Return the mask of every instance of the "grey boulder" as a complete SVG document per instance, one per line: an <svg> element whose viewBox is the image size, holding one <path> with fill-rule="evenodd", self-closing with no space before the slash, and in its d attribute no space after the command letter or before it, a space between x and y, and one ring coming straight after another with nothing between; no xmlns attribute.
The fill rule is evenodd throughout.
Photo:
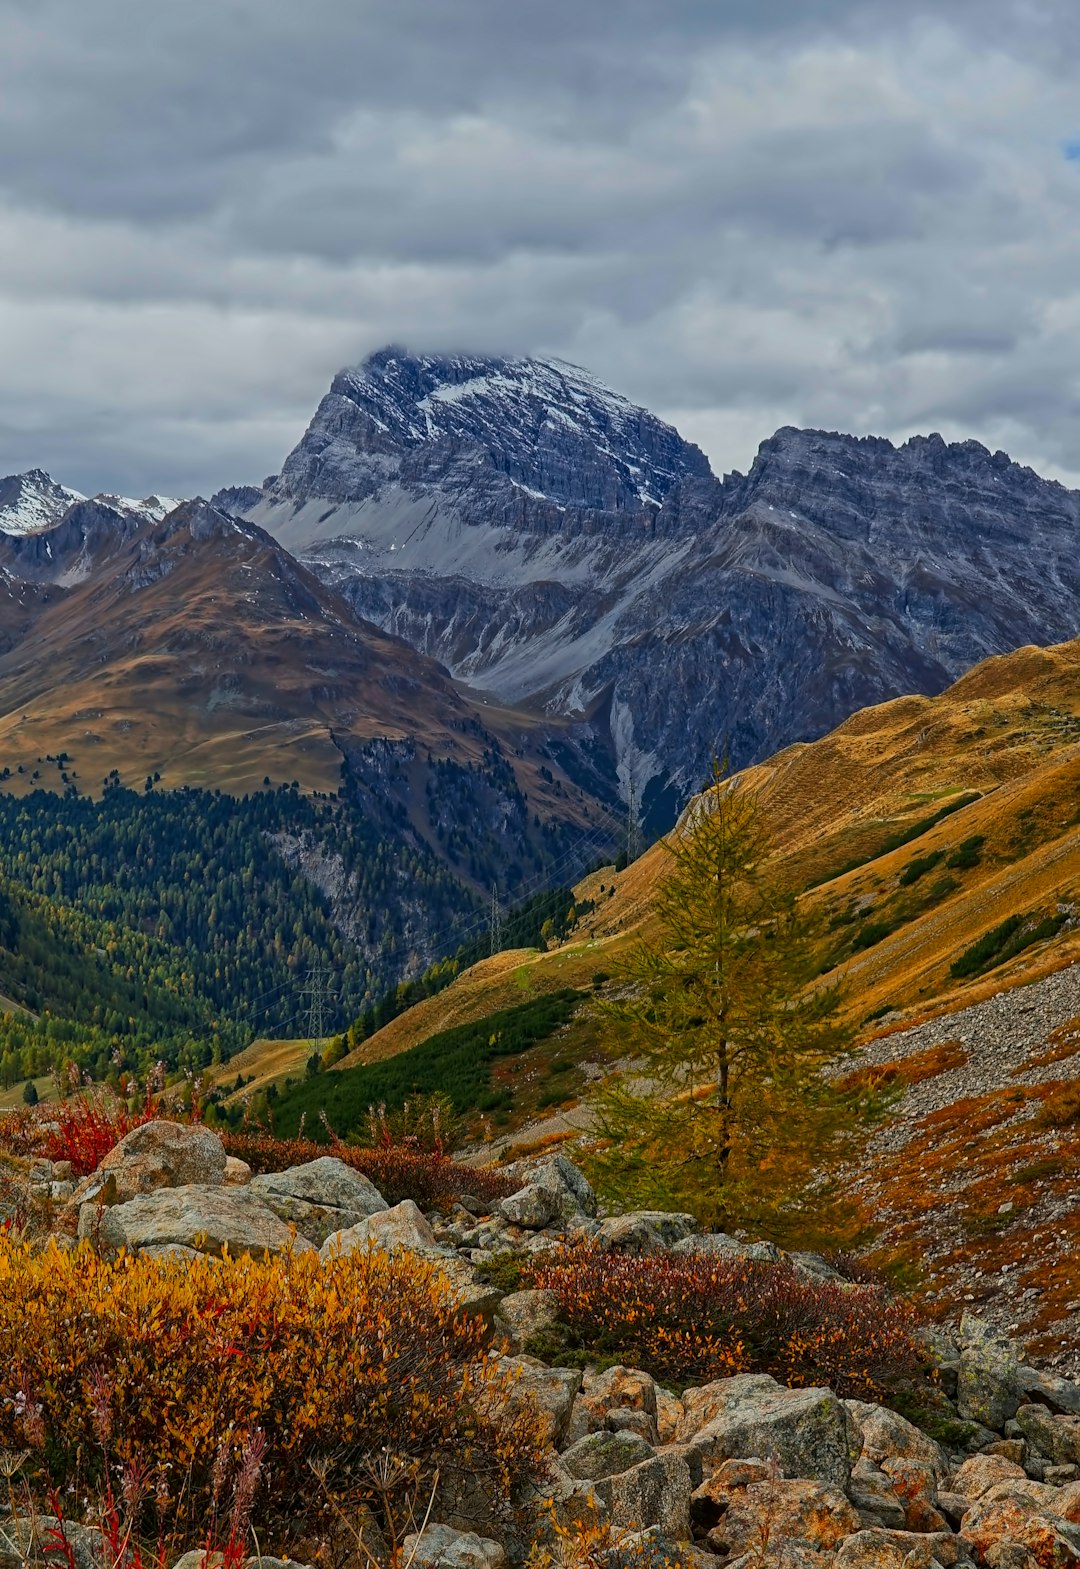
<svg viewBox="0 0 1080 1569"><path fill-rule="evenodd" d="M298 1230L318 1246L334 1233L351 1228L366 1219L389 1208L384 1198L369 1180L336 1157L327 1156L282 1172L259 1175L251 1179L250 1187L281 1219L295 1224Z"/></svg>

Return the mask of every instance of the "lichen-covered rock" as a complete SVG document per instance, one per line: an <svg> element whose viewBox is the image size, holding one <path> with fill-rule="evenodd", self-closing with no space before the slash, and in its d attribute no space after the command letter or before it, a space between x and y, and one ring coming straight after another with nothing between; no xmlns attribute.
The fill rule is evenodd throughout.
<svg viewBox="0 0 1080 1569"><path fill-rule="evenodd" d="M404 1540L404 1560L420 1569L506 1569L506 1551L499 1543L471 1532L455 1530L448 1526L439 1524L428 1524L422 1532L406 1536Z"/></svg>
<svg viewBox="0 0 1080 1569"><path fill-rule="evenodd" d="M184 1186L163 1189L99 1211L93 1203L84 1204L80 1212L79 1235L90 1239L105 1254L183 1248L218 1256L224 1253L262 1257L270 1254L313 1251L312 1244L289 1227L248 1189Z"/></svg>
<svg viewBox="0 0 1080 1569"><path fill-rule="evenodd" d="M1016 1413L1015 1420L1034 1450L1056 1465L1076 1464L1080 1459L1080 1417L1052 1414L1043 1405L1030 1404L1020 1406Z"/></svg>
<svg viewBox="0 0 1080 1569"><path fill-rule="evenodd" d="M1011 1343L988 1324L969 1314L964 1314L959 1333L960 1356L957 1380L957 1408L962 1418L980 1423L995 1431L1000 1431L1008 1420L1015 1416L1022 1399L1018 1360Z"/></svg>
<svg viewBox="0 0 1080 1569"><path fill-rule="evenodd" d="M531 1181L519 1191L498 1202L498 1211L502 1218L514 1225L530 1230L541 1230L560 1216L561 1208L559 1193L552 1187L546 1187Z"/></svg>
<svg viewBox="0 0 1080 1569"><path fill-rule="evenodd" d="M506 1398L511 1409L532 1405L539 1411L545 1440L548 1447L559 1449L565 1439L575 1398L581 1388L581 1372L577 1369L550 1367L531 1357L500 1357L500 1366L515 1375Z"/></svg>
<svg viewBox="0 0 1080 1569"><path fill-rule="evenodd" d="M892 1479L877 1466L865 1458L861 1458L854 1467L846 1493L865 1523L893 1530L906 1529L908 1515L905 1503L898 1495Z"/></svg>
<svg viewBox="0 0 1080 1569"><path fill-rule="evenodd" d="M972 1501L984 1495L991 1488L1003 1482L1027 1480L1022 1466L999 1455L980 1453L963 1462L952 1477L949 1484L949 1491L963 1496Z"/></svg>
<svg viewBox="0 0 1080 1569"><path fill-rule="evenodd" d="M733 1493L722 1517L707 1535L711 1549L722 1556L736 1557L759 1547L765 1542L823 1551L832 1550L859 1528L858 1516L842 1490L815 1481L770 1479L755 1481Z"/></svg>
<svg viewBox="0 0 1080 1569"><path fill-rule="evenodd" d="M752 1457L774 1460L785 1478L808 1478L844 1487L849 1479L854 1459L847 1412L832 1391L824 1388L789 1389L761 1376L743 1375L710 1387L721 1392L718 1412L687 1441L700 1456L706 1475L725 1459Z"/></svg>
<svg viewBox="0 0 1080 1569"><path fill-rule="evenodd" d="M604 1505L613 1524L626 1527L658 1526L665 1535L677 1541L689 1540L691 1532L689 1505L692 1488L690 1469L685 1459L677 1453L666 1451L650 1457L617 1474L596 1480L593 1485L597 1497Z"/></svg>
<svg viewBox="0 0 1080 1569"><path fill-rule="evenodd" d="M903 1417L883 1406L856 1400L845 1400L844 1405L853 1418L862 1440L861 1456L878 1467L886 1459L907 1458L930 1466L938 1483L943 1482L949 1471L948 1461L940 1445Z"/></svg>
<svg viewBox="0 0 1080 1569"><path fill-rule="evenodd" d="M496 1332L504 1337L513 1352L524 1349L528 1341L552 1328L558 1318L558 1298L554 1291L533 1289L511 1293L503 1297L498 1306L495 1326Z"/></svg>
<svg viewBox="0 0 1080 1569"><path fill-rule="evenodd" d="M1018 1370L1018 1379L1021 1391L1028 1401L1042 1401L1059 1414L1080 1415L1080 1384L1050 1372L1021 1365Z"/></svg>
<svg viewBox="0 0 1080 1569"><path fill-rule="evenodd" d="M686 1237L672 1245L670 1251L679 1256L698 1256L728 1259L734 1262L778 1262L783 1256L781 1250L774 1244L768 1241L744 1242L725 1233L705 1233Z"/></svg>
<svg viewBox="0 0 1080 1569"><path fill-rule="evenodd" d="M327 1156L281 1172L261 1174L251 1179L250 1188L281 1218L296 1225L298 1230L319 1246L331 1235L357 1225L366 1219L389 1208L384 1198L367 1178L335 1157Z"/></svg>
<svg viewBox="0 0 1080 1569"><path fill-rule="evenodd" d="M605 1251L639 1254L658 1253L693 1235L698 1227L693 1215L655 1211L638 1211L610 1217L601 1221L593 1239L596 1246Z"/></svg>
<svg viewBox="0 0 1080 1569"><path fill-rule="evenodd" d="M70 1202L74 1210L91 1201L100 1205L123 1203L135 1197L165 1189L195 1185L215 1187L224 1184L227 1158L221 1139L208 1128L156 1118L131 1130L103 1159L96 1170L76 1187Z"/></svg>
<svg viewBox="0 0 1080 1569"><path fill-rule="evenodd" d="M950 1569L960 1562L961 1545L956 1537L942 1533L924 1535L910 1532L871 1528L857 1532L840 1544L833 1562L833 1569L933 1569L934 1564Z"/></svg>
<svg viewBox="0 0 1080 1569"><path fill-rule="evenodd" d="M978 1554L985 1554L993 1544L1008 1541L1022 1545L1034 1554L1039 1562L1050 1565L1079 1563L1080 1558L1066 1537L1077 1530L1056 1514L1057 1490L1036 1482L1012 1480L992 1487L972 1504L961 1521L961 1537Z"/></svg>
<svg viewBox="0 0 1080 1569"><path fill-rule="evenodd" d="M226 1186L240 1187L247 1186L252 1180L252 1170L248 1163L234 1156L227 1156L226 1161L223 1181Z"/></svg>
<svg viewBox="0 0 1080 1569"><path fill-rule="evenodd" d="M539 1224L543 1226L557 1220L567 1224L584 1217L592 1217L597 1214L598 1204L595 1192L580 1169L564 1155L556 1154L539 1159L520 1162L506 1168L508 1175L522 1182L522 1190L532 1188L545 1195L551 1209L550 1219ZM505 1206L521 1195L512 1195L510 1199L501 1201L498 1211L509 1219ZM529 1204L540 1203L535 1197L530 1197Z"/></svg>
<svg viewBox="0 0 1080 1569"><path fill-rule="evenodd" d="M653 1457L654 1451L651 1445L636 1435L610 1432L605 1430L586 1435L561 1453L558 1464L575 1480L596 1480L615 1475Z"/></svg>
<svg viewBox="0 0 1080 1569"><path fill-rule="evenodd" d="M35 1515L5 1520L0 1526L0 1569L26 1569L29 1564L49 1565L64 1560L57 1548L55 1533L61 1531L70 1548L74 1569L102 1569L105 1557L101 1532L75 1522L61 1521L50 1515Z"/></svg>

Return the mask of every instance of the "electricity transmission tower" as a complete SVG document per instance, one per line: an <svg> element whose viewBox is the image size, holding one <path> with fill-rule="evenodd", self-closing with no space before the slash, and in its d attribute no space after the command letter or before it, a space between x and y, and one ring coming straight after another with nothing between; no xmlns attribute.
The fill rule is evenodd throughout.
<svg viewBox="0 0 1080 1569"><path fill-rule="evenodd" d="M502 950L502 916L498 894L498 887L497 882L492 884L492 892L489 922L490 938L490 954L493 956Z"/></svg>
<svg viewBox="0 0 1080 1569"><path fill-rule="evenodd" d="M331 972L320 965L316 965L310 971L305 993L310 998L309 1015L309 1037L311 1041L313 1055L321 1056L325 1039L326 1007L331 995L330 986Z"/></svg>
<svg viewBox="0 0 1080 1569"><path fill-rule="evenodd" d="M626 860L628 865L635 860L640 853L641 847L641 839L638 821L638 805L636 785L632 777L629 783L626 840Z"/></svg>

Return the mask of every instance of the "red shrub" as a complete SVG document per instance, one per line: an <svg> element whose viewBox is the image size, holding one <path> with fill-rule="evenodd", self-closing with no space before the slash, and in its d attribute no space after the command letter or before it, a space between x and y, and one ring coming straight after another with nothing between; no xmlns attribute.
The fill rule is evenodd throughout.
<svg viewBox="0 0 1080 1569"><path fill-rule="evenodd" d="M227 1152L247 1162L255 1172L279 1171L331 1154L370 1179L391 1205L410 1198L422 1209L446 1204L463 1195L471 1195L485 1202L506 1196L520 1185L494 1167L464 1167L443 1154L423 1151L405 1144L369 1148L352 1146L336 1140L327 1145L304 1139L283 1139L264 1132L232 1132L220 1132Z"/></svg>
<svg viewBox="0 0 1080 1569"><path fill-rule="evenodd" d="M130 1131L153 1117L154 1111L145 1107L132 1114L124 1102L105 1090L94 1090L82 1093L48 1108L47 1119L42 1119L43 1137L39 1151L52 1161L69 1161L76 1176L85 1176L96 1170L101 1161Z"/></svg>
<svg viewBox="0 0 1080 1569"><path fill-rule="evenodd" d="M743 1371L768 1372L787 1385L828 1385L842 1396L875 1399L923 1373L926 1362L913 1337L916 1321L911 1307L891 1297L883 1287L808 1280L788 1262L760 1263L708 1257L640 1256L606 1253L587 1246L565 1251L555 1263L536 1268L532 1285L557 1292L561 1320L583 1348L619 1356L662 1380L682 1385L707 1382Z"/></svg>

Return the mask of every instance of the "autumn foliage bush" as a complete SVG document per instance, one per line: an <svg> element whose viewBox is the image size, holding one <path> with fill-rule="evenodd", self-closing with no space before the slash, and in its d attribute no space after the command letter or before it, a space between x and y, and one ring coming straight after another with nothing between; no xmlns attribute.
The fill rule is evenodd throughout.
<svg viewBox="0 0 1080 1569"><path fill-rule="evenodd" d="M905 1386L925 1371L925 1358L914 1337L916 1323L911 1306L894 1299L883 1285L810 1280L799 1274L788 1260L772 1263L699 1256L625 1255L582 1246L564 1251L557 1260L533 1271L532 1284L557 1293L560 1320L579 1347L643 1368L662 1381L681 1386L704 1383L743 1372L766 1372L790 1386L830 1385L840 1396L874 1400Z"/></svg>
<svg viewBox="0 0 1080 1569"><path fill-rule="evenodd" d="M482 1321L460 1315L436 1266L407 1255L362 1251L321 1263L313 1253L273 1259L98 1257L90 1247L39 1250L0 1239L0 1449L31 1451L40 1482L66 1497L70 1487L103 1486L101 1455L109 1455L109 1471L142 1477L160 1528L189 1545L213 1513L222 1471L260 1448L260 1517L282 1546L318 1525L328 1506L385 1507L387 1464L401 1489L466 1490L494 1513L511 1510L541 1465L535 1413L506 1405L507 1377L486 1351Z"/></svg>
<svg viewBox="0 0 1080 1569"><path fill-rule="evenodd" d="M265 1132L220 1131L227 1153L243 1160L256 1172L280 1171L332 1154L370 1179L391 1205L411 1198L422 1210L444 1205L466 1194L488 1202L507 1196L520 1185L497 1168L461 1166L444 1153L416 1148L406 1143L393 1143L372 1147L358 1147L337 1141L328 1145L302 1139L284 1139Z"/></svg>

